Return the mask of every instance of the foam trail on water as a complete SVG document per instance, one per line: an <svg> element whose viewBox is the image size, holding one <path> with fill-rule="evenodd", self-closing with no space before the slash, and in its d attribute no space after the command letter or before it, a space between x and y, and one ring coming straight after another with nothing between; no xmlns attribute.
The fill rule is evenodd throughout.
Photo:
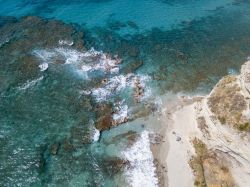
<svg viewBox="0 0 250 187"><path fill-rule="evenodd" d="M111 95L119 93L121 91L122 91L127 88L134 88L136 87L135 82L136 78L140 80L141 88L142 86L145 91L145 92L141 100L144 100L148 98L152 95L152 93L151 89L146 86L146 83L151 80L149 76L144 75L140 75L128 74L126 75L118 75L111 78L104 83L101 87L95 88L90 91L95 98L98 102L107 100Z"/></svg>
<svg viewBox="0 0 250 187"><path fill-rule="evenodd" d="M45 50L35 50L34 49L33 54L39 58L44 62L46 63L47 62L51 60L51 58L55 56L55 53L53 51Z"/></svg>
<svg viewBox="0 0 250 187"><path fill-rule="evenodd" d="M124 105L125 100L124 100L120 102L118 102L118 103L115 107L115 112L112 117L114 122L117 124L121 124L122 123L127 122L128 118L128 107L125 103Z"/></svg>
<svg viewBox="0 0 250 187"><path fill-rule="evenodd" d="M19 90L24 90L34 86L35 85L45 77L42 76L37 79L30 81L28 81L21 86L18 87Z"/></svg>
<svg viewBox="0 0 250 187"><path fill-rule="evenodd" d="M59 45L66 45L71 46L75 43L73 41L65 40L60 40L58 41Z"/></svg>
<svg viewBox="0 0 250 187"><path fill-rule="evenodd" d="M71 64L75 65L76 70L84 72L92 71L96 70L103 71L106 73L109 73L114 74L119 72L119 65L121 61L118 57L112 58L107 54L101 51L97 51L93 49L93 48L87 51L79 51L77 50L64 47L56 47L58 48L49 49L45 49L35 50L34 49L33 54L38 57L45 63L52 62L56 59L64 60L66 62L63 64ZM58 41L64 46L65 42L66 41Z"/></svg>
<svg viewBox="0 0 250 187"><path fill-rule="evenodd" d="M124 158L130 162L130 166L126 169L125 174L128 184L129 184L133 187L157 187L158 185L158 179L156 175L156 169L153 162L154 158L150 148L149 131L143 131L141 134L140 138L127 150L122 153Z"/></svg>
<svg viewBox="0 0 250 187"><path fill-rule="evenodd" d="M81 71L85 72L89 71L93 69L91 66L87 65L82 65L81 67Z"/></svg>

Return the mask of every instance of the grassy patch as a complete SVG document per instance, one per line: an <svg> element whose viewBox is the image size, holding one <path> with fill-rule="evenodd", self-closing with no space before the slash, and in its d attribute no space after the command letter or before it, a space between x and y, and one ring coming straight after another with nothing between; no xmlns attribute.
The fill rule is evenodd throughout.
<svg viewBox="0 0 250 187"><path fill-rule="evenodd" d="M221 124L225 124L226 122L226 118L224 117L220 117L219 115L218 120L219 120Z"/></svg>
<svg viewBox="0 0 250 187"><path fill-rule="evenodd" d="M242 93L240 92L241 90L240 86L237 82L237 78L233 76L227 76L220 81L214 89L211 95L208 100L208 104L211 110L220 122L222 124L226 124L236 128L242 131L249 131L249 125L245 124L244 117L245 116L242 116L244 110L248 109L248 103L246 99ZM243 125L238 125L238 124L242 124Z"/></svg>
<svg viewBox="0 0 250 187"><path fill-rule="evenodd" d="M194 181L195 186L201 187L205 187L207 186L204 174L203 161L204 157L207 153L207 148L205 144L200 140L196 138L192 142L195 149L196 155L192 157L190 161L190 165L193 171L194 171L195 177L195 183Z"/></svg>
<svg viewBox="0 0 250 187"><path fill-rule="evenodd" d="M205 187L220 186L231 187L235 186L232 176L229 169L226 165L224 159L219 157L216 153L211 150L208 149L206 145L200 140L196 138L192 141L192 142L195 149L195 153L196 153L191 159L189 163L194 173L195 178L194 185L198 187Z"/></svg>
<svg viewBox="0 0 250 187"><path fill-rule="evenodd" d="M241 124L236 127L241 131L243 131L250 132L250 123L248 122Z"/></svg>

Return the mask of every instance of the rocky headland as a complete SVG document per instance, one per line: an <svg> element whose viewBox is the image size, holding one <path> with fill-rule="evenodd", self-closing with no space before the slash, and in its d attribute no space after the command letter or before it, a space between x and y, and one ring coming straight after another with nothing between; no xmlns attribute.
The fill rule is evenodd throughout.
<svg viewBox="0 0 250 187"><path fill-rule="evenodd" d="M242 67L239 75L229 75L222 78L213 89L209 95L196 97L180 96L175 103L163 109L164 113L164 120L165 134L161 133L164 137L160 145L153 148L157 160L162 164L158 169L159 178L165 178L164 182L161 180L160 186L197 186L202 187L211 186L221 186L230 187L237 186L244 187L250 185L250 102L250 61L247 61Z"/></svg>

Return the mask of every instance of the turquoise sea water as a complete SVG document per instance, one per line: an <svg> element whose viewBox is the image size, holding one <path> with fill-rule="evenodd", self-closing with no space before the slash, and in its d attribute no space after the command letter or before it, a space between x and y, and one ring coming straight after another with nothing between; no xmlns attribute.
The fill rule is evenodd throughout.
<svg viewBox="0 0 250 187"><path fill-rule="evenodd" d="M4 1L0 0L0 148L0 186L139 186L157 186L159 181L157 177L149 142L152 131L147 127L160 125L151 117L160 115L162 97L170 92L207 93L221 77L229 73L237 73L241 64L245 61L250 53L250 2L246 0L142 0L135 1L129 0L32 0L10 0ZM128 119L129 122L107 130L105 125L109 125L112 121L121 122ZM138 80L143 94L139 99L134 98Z"/></svg>

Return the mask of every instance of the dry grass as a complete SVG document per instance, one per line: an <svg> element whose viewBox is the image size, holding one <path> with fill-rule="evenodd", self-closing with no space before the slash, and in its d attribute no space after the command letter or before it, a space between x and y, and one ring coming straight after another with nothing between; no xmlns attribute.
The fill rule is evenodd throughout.
<svg viewBox="0 0 250 187"><path fill-rule="evenodd" d="M250 123L249 122L245 122L247 123L240 124L236 127L241 131L243 131L250 132Z"/></svg>
<svg viewBox="0 0 250 187"><path fill-rule="evenodd" d="M206 122L206 120L204 116L199 116L196 120L198 124L198 127L201 131L205 137L210 137L210 132L209 134L208 126Z"/></svg>
<svg viewBox="0 0 250 187"><path fill-rule="evenodd" d="M237 78L234 76L226 76L226 77L222 79L214 89L212 94L211 95L208 100L208 104L211 110L222 124L227 124L234 127L238 129L242 129L243 130L248 129L248 126L239 126L239 124L245 124L245 122L242 115L243 111L247 109L247 102L244 96L240 91L242 90L237 82Z"/></svg>
<svg viewBox="0 0 250 187"><path fill-rule="evenodd" d="M194 181L195 186L202 187L216 187L214 186L222 187L220 186L227 187L231 187L235 186L232 176L229 169L226 165L213 151L209 150L208 149L206 145L200 140L196 138L193 141L193 145L195 149L196 155L193 156L190 161L190 165L194 173L195 177L195 183Z"/></svg>

